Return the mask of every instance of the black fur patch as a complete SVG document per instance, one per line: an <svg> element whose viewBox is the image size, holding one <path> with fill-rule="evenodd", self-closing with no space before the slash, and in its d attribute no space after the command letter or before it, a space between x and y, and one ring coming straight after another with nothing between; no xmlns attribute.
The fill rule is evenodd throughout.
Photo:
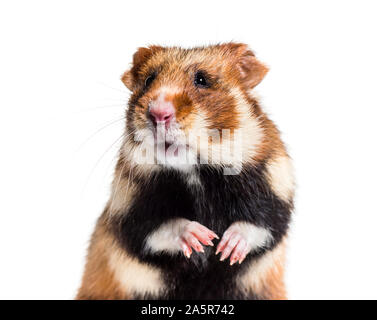
<svg viewBox="0 0 377 320"><path fill-rule="evenodd" d="M217 170L212 167L201 165L197 172L202 184L202 188L194 189L188 187L181 173L174 170L162 170L154 174L150 180L144 182L140 189L140 193L133 201L128 211L113 223L114 231L119 242L127 251L145 262L158 266L165 271L165 279L169 289L164 296L157 298L182 299L255 299L260 297L253 295L247 295L238 289L235 282L236 276L245 269L249 262L275 247L287 233L292 205L280 200L271 190L263 174L266 167L262 164L257 167L244 168L239 175L223 175L222 170ZM190 259L185 258L183 254L172 255L165 253L150 254L144 250L145 239L165 222L176 217L197 221L215 232L221 237L224 232L233 222L244 221L269 230L273 236L273 240L268 247L263 248L249 254L242 264L230 266L228 258L225 262L219 262L219 256L215 256L215 247L205 247L205 253L193 253Z"/></svg>

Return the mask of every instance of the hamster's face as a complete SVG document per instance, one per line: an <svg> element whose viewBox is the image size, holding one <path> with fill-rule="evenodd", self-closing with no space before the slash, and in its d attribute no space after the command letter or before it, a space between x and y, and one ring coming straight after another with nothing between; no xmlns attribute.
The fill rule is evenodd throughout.
<svg viewBox="0 0 377 320"><path fill-rule="evenodd" d="M201 153L207 153L206 159L211 158L208 154L208 149L224 141L224 132L229 132L229 137L234 135L235 131L251 125L247 122L253 120L252 107L248 101L247 92L258 84L267 72L267 68L257 60L246 45L230 43L226 44L193 49L169 48L154 46L147 48L140 48L134 55L132 68L123 75L122 80L132 92L127 113L127 129L128 145L132 147L134 152L139 148L151 148L155 151L155 147L162 146L165 158L170 159L169 163L174 166L177 160L184 162L196 161ZM198 139L203 140L203 135L207 143L203 144ZM216 130L220 138L216 140ZM156 160L155 154L152 158Z"/></svg>

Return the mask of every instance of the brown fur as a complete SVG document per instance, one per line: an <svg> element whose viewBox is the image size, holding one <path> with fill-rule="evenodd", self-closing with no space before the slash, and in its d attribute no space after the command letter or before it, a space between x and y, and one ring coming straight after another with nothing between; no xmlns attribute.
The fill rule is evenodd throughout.
<svg viewBox="0 0 377 320"><path fill-rule="evenodd" d="M75 299L82 300L94 299L101 300L110 300L125 299L130 296L126 294L119 288L119 283L115 280L113 271L111 271L108 262L108 256L105 254L113 249L114 245L114 241L107 230L103 217L101 217L98 222L94 233L93 234L88 252L87 261L81 286Z"/></svg>
<svg viewBox="0 0 377 320"><path fill-rule="evenodd" d="M286 249L286 240L283 240L276 248L258 260L250 264L246 272L240 276L239 280L240 286L244 287L246 291L249 291L259 296L264 299L275 300L287 300L287 295L284 280L285 253Z"/></svg>

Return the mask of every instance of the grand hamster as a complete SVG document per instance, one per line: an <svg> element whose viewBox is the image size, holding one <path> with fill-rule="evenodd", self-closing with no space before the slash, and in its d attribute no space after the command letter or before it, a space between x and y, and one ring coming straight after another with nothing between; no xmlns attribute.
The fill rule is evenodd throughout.
<svg viewBox="0 0 377 320"><path fill-rule="evenodd" d="M253 90L263 79L268 70L245 44L227 43L190 49L154 46L139 49L134 55L131 69L122 76L123 83L132 92L126 113L126 128L115 171L111 195L92 236L81 286L76 299L285 299L284 270L286 240L293 207L294 181L291 162L277 128L262 110Z"/></svg>

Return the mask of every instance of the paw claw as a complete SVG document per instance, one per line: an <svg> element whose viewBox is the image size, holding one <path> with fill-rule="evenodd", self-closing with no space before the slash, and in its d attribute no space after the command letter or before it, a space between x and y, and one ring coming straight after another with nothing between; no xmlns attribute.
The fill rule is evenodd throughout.
<svg viewBox="0 0 377 320"><path fill-rule="evenodd" d="M215 239L219 239L219 236L216 236L218 235L213 232L211 232L212 239L217 238Z"/></svg>
<svg viewBox="0 0 377 320"><path fill-rule="evenodd" d="M238 263L240 264L244 261L245 257L242 257L244 258L240 259Z"/></svg>
<svg viewBox="0 0 377 320"><path fill-rule="evenodd" d="M181 245L184 255L188 258L190 258L192 251L190 247L189 248L186 242L182 242Z"/></svg>

